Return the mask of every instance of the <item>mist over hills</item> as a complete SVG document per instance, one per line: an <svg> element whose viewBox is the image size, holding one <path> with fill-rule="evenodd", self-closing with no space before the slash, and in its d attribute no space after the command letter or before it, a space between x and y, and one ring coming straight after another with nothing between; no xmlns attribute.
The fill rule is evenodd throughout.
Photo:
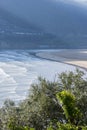
<svg viewBox="0 0 87 130"><path fill-rule="evenodd" d="M38 1L32 0L0 0L0 48L21 49L31 49L38 48L36 49L42 48L40 49L49 48L87 48L87 13L86 6L84 7L80 5L74 3L68 2L63 2L63 0L58 1L56 0L36 0Z"/></svg>

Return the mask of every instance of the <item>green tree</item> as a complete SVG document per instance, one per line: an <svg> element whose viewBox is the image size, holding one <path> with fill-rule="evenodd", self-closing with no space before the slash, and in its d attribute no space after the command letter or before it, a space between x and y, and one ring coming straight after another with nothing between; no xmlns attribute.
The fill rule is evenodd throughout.
<svg viewBox="0 0 87 130"><path fill-rule="evenodd" d="M77 68L75 72L69 71L70 72L65 72L61 73L58 77L58 86L60 87L60 91L67 90L71 92L71 93L75 95L76 99L76 103L78 108L81 112L83 116L81 120L82 121L78 123L85 124L87 124L87 79L84 77L86 77L84 73L85 72L83 72L79 70Z"/></svg>
<svg viewBox="0 0 87 130"><path fill-rule="evenodd" d="M59 89L56 82L51 82L44 80L46 79L39 78L39 80L38 84L36 84L32 85L31 89L30 93L31 92L25 101L21 104L21 108L23 109L24 113L26 113L25 118L23 117L27 123L26 125L31 126L32 128L32 126L37 130L41 130L46 129L48 125L50 122L51 121L55 120L57 122L58 120L62 122L63 116L63 112L60 106L56 97L56 93L60 90Z"/></svg>
<svg viewBox="0 0 87 130"><path fill-rule="evenodd" d="M66 127L65 128L71 127L72 128L77 127L74 125L79 125L77 126L83 125L83 126L87 125L87 81L85 77L84 79L84 74L82 71L76 70L76 72L65 72L61 73L58 77L58 80L56 80L53 82L48 81L44 79L40 78L36 84L31 85L31 89L29 89L29 93L25 100L20 103L16 106L11 100L7 100L4 104L4 105L0 110L1 128L0 130L10 130L13 124L16 129L19 128L24 129L25 127L30 128L35 128L35 130L46 130L49 125L51 121L52 123L52 129L59 129L58 126L57 122L61 123L59 124L60 128ZM80 119L80 114L83 117L81 118ZM56 96L57 94L58 96L58 97ZM10 126L10 128L7 127ZM64 92L64 97L63 95ZM70 112L71 109L71 114ZM81 114L78 113L83 113ZM73 118L70 117L72 116ZM72 122L72 127L71 125ZM66 114L67 112L67 116Z"/></svg>
<svg viewBox="0 0 87 130"><path fill-rule="evenodd" d="M77 108L76 104L76 100L75 96L70 92L65 90L57 94L57 97L60 102L62 108L64 112L65 116L69 123L76 125L78 125L78 124L81 119L81 113L79 109Z"/></svg>

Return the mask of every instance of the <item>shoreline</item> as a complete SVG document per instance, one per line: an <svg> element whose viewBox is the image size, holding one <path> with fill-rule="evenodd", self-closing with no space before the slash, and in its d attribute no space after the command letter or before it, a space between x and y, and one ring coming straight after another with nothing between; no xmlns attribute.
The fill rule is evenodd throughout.
<svg viewBox="0 0 87 130"><path fill-rule="evenodd" d="M68 49L63 49L65 50L60 50L56 51L58 50L54 51L56 50L52 51L48 50L49 51L41 51L35 52L30 55L32 55L36 57L41 59L53 61L58 62L65 64L71 65L77 67L78 67L85 70L86 72L87 70L87 50L85 49L74 49L76 50L72 49L74 50L70 49L72 50Z"/></svg>

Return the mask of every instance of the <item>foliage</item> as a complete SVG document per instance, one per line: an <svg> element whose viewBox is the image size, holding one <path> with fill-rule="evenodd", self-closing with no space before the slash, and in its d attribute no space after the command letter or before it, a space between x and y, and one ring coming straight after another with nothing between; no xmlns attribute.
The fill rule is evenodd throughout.
<svg viewBox="0 0 87 130"><path fill-rule="evenodd" d="M81 114L79 110L76 106L76 101L75 96L70 92L65 90L57 94L57 98L58 98L62 106L62 108L66 117L66 118L68 121L69 122L72 124L77 125L79 121L80 119L81 121Z"/></svg>
<svg viewBox="0 0 87 130"><path fill-rule="evenodd" d="M66 90L70 91L76 98L76 102L78 109L81 111L82 115L82 119L78 122L81 124L87 124L87 78L86 80L84 72L77 69L76 70L75 72L69 71L71 72L64 72L59 75L58 79L58 83L61 89L61 91Z"/></svg>
<svg viewBox="0 0 87 130"><path fill-rule="evenodd" d="M32 126L36 129L41 129L41 130L45 128L47 128L48 124L55 119L55 121L62 121L63 114L62 114L63 112L60 106L56 97L56 93L60 90L58 90L59 88L57 87L57 83L53 82L54 83L49 83L51 82L44 80L46 79L39 78L39 80L38 84L32 85L31 92L31 93L27 99L20 105L24 113L26 113L26 118L25 120L27 124L25 125Z"/></svg>
<svg viewBox="0 0 87 130"><path fill-rule="evenodd" d="M2 108L0 108L0 130L27 130L35 128L35 130L71 130L78 130L78 127L82 126L83 130L87 130L87 127L85 127L87 124L87 81L84 77L84 74L81 70L80 72L77 68L76 72L65 72L61 73L58 77L58 80L56 80L53 82L48 81L45 79L39 78L38 83L36 84L31 85L31 89L29 89L29 93L25 100L20 103L16 106L14 102L10 100L6 100ZM50 127L50 123L52 122L52 124Z"/></svg>
<svg viewBox="0 0 87 130"><path fill-rule="evenodd" d="M78 126L72 125L68 123L65 124L57 123L57 127L55 129L51 126L46 130L87 130L87 127L86 126L82 127L84 126Z"/></svg>

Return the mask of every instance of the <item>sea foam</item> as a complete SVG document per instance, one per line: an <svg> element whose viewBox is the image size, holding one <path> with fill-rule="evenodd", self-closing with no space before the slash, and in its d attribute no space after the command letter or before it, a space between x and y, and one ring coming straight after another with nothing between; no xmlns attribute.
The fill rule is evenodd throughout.
<svg viewBox="0 0 87 130"><path fill-rule="evenodd" d="M61 73L63 71L71 70L75 70L75 67L61 63L56 62L47 60L40 59L33 56L27 51L20 51L16 50L18 51L0 51L0 105L2 105L5 100L9 98L14 101L17 102L19 102L21 100L25 99L25 98L29 91L29 89L32 83L36 82L36 81L38 78L38 76L42 76L42 77L47 79L51 81L54 80L56 74Z"/></svg>

